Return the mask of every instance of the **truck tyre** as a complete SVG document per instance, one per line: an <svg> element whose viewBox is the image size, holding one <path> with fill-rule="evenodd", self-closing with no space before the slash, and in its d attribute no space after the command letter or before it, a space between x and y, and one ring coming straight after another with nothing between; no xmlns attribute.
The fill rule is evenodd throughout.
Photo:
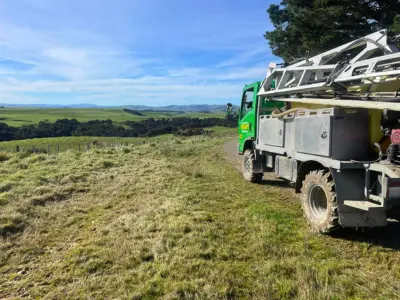
<svg viewBox="0 0 400 300"><path fill-rule="evenodd" d="M337 205L334 182L331 173L321 170L317 171L313 171L308 174L303 182L301 193L301 200L304 213L307 220L312 229L313 230L320 233L330 233L339 228L338 206Z"/></svg>
<svg viewBox="0 0 400 300"><path fill-rule="evenodd" d="M245 180L250 182L257 183L261 182L263 177L263 173L258 173L254 172L253 165L254 167L255 158L254 151L252 150L246 150L243 155L242 168L243 176Z"/></svg>

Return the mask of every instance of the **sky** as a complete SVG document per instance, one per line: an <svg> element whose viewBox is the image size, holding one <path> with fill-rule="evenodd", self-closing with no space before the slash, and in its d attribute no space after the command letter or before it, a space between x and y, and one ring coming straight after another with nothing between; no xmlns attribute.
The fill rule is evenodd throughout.
<svg viewBox="0 0 400 300"><path fill-rule="evenodd" d="M38 0L0 0L0 103L17 104L74 104L85 103L109 106L119 105L224 104L228 102L239 103L243 85L265 78L269 62L279 60L271 52L263 34L272 27L266 10L271 3L264 0L196 0Z"/></svg>

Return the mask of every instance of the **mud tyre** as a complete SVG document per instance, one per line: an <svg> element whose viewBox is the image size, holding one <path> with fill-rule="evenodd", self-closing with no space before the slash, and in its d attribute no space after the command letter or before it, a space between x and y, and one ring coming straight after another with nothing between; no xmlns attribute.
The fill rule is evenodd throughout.
<svg viewBox="0 0 400 300"><path fill-rule="evenodd" d="M256 162L254 152L253 150L246 150L244 153L242 163L242 170L244 179L247 181L255 183L259 183L261 182L263 177L263 173L256 173L254 169L254 162Z"/></svg>
<svg viewBox="0 0 400 300"><path fill-rule="evenodd" d="M313 171L308 174L303 182L301 193L301 201L304 214L312 230L312 231L327 234L331 233L340 228L338 213L338 207L336 199L336 195L334 182L331 173L323 170L319 170L317 171Z"/></svg>

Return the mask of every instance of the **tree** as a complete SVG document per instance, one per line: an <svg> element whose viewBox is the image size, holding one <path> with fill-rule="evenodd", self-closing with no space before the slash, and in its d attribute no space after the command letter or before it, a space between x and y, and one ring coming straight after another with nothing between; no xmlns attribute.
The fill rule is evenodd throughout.
<svg viewBox="0 0 400 300"><path fill-rule="evenodd" d="M1 122L0 125L0 141L9 141L13 139L15 134L15 128L11 127L6 124Z"/></svg>
<svg viewBox="0 0 400 300"><path fill-rule="evenodd" d="M400 34L400 15L399 15L394 18L393 26L392 24L391 29L394 33L399 34Z"/></svg>
<svg viewBox="0 0 400 300"><path fill-rule="evenodd" d="M279 5L275 4L271 5L267 11L275 29L265 33L265 38L268 40L274 54L280 57L287 63L305 57L307 50L311 56L321 53L363 36L381 29L387 28L391 30L400 32L400 0L283 0Z"/></svg>

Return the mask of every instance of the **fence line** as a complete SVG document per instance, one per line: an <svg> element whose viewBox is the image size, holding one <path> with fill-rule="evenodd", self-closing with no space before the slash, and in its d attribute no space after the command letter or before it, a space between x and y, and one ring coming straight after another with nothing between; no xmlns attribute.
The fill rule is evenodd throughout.
<svg viewBox="0 0 400 300"><path fill-rule="evenodd" d="M25 147L18 145L12 148L7 147L5 148L0 148L0 151L11 152L27 152L38 153L57 154L69 150L76 150L79 152L84 152L92 150L90 149L105 148L109 148L126 146L133 145L141 145L148 142L121 142L117 143L105 143L95 144L91 143L65 144L66 145L55 144L44 146L33 146Z"/></svg>
<svg viewBox="0 0 400 300"><path fill-rule="evenodd" d="M90 151L93 147L94 149L101 148L110 148L134 145L140 145L152 143L160 143L160 140L143 140L141 141L119 141L112 143L103 142L99 141L93 141L89 143L69 143L63 146L59 144L51 144L40 146L31 146L25 147L18 145L11 147L0 147L0 152L13 152L11 153L20 152L44 153L49 154L57 154L64 151L69 150L76 150L80 152ZM193 136L224 137L232 137L231 134L218 133L214 132L214 133L205 132L205 133L198 135ZM176 138L185 138L191 136L173 136Z"/></svg>

